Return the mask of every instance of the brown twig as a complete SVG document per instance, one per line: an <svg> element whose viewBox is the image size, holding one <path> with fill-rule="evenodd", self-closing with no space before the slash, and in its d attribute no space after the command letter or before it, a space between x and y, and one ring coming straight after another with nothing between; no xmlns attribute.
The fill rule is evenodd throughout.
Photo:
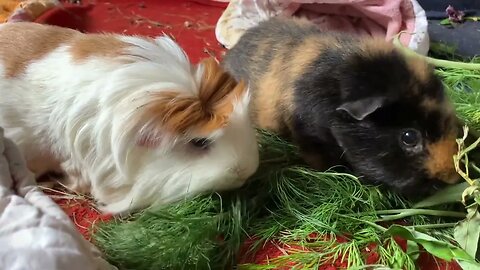
<svg viewBox="0 0 480 270"><path fill-rule="evenodd" d="M146 23L156 27L161 27L167 29L171 29L173 28L172 25L166 24L158 21L152 20L140 15L135 15L133 16L126 16L126 18L130 20L131 24L135 25L139 25L143 23Z"/></svg>
<svg viewBox="0 0 480 270"><path fill-rule="evenodd" d="M203 50L203 52L207 54L211 57L218 61L216 57L215 51L214 53L213 51L208 49L209 48L204 47Z"/></svg>
<svg viewBox="0 0 480 270"><path fill-rule="evenodd" d="M196 28L197 30L202 31L208 30L215 29L215 25L211 25L203 21L197 21L196 24L197 27Z"/></svg>

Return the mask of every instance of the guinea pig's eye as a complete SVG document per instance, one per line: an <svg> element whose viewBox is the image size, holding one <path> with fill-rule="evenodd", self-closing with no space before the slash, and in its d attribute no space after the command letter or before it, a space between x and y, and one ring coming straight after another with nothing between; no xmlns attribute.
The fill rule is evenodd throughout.
<svg viewBox="0 0 480 270"><path fill-rule="evenodd" d="M419 131L414 129L406 129L408 130L403 130L400 136L400 139L403 144L410 147L413 147L417 145L421 142L421 135Z"/></svg>
<svg viewBox="0 0 480 270"><path fill-rule="evenodd" d="M194 138L196 139L192 139L189 143L196 148L204 149L208 148L212 141L206 138Z"/></svg>

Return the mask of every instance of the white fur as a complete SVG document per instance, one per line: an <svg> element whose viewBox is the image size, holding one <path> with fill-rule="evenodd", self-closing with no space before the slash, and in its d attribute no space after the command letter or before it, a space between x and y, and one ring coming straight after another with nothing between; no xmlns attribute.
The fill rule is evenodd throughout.
<svg viewBox="0 0 480 270"><path fill-rule="evenodd" d="M159 135L163 137L160 146L152 149L136 145L136 137L150 124L148 120L135 121L139 107L148 102L147 92L174 90L191 95L197 94L203 69L192 67L182 49L168 37L156 38L156 44L137 37L117 36L122 40L132 45L129 53L116 59L104 57L92 57L82 62L74 62L66 46L61 46L41 59L30 63L24 74L14 78L7 78L0 64L0 123L5 129L6 136L12 138L19 146L37 175L53 169L64 171L77 187L90 186L92 195L102 205L101 210L113 213L122 213L156 204L166 204L206 191L216 191L239 187L256 171L259 161L256 137L248 116L249 94L245 94L236 104L228 125L210 136L215 142L207 152L196 151L186 143L188 139L165 133ZM136 60L127 64L122 59Z"/></svg>

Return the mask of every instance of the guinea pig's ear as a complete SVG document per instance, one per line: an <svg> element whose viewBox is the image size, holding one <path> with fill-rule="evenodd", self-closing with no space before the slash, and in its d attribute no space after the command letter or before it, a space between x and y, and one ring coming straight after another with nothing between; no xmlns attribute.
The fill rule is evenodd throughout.
<svg viewBox="0 0 480 270"><path fill-rule="evenodd" d="M386 98L384 97L368 97L362 99L343 103L335 110L340 111L344 111L348 113L352 117L357 120L362 120L366 117L380 108L385 104Z"/></svg>

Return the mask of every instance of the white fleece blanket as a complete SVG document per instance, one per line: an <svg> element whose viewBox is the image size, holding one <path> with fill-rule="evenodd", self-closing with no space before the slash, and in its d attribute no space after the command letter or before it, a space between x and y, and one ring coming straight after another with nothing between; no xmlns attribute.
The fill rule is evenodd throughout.
<svg viewBox="0 0 480 270"><path fill-rule="evenodd" d="M37 187L33 174L27 168L23 157L15 144L4 136L3 128L0 128L0 269L17 270L90 270L116 269L104 260L97 249L82 237L64 211Z"/></svg>

